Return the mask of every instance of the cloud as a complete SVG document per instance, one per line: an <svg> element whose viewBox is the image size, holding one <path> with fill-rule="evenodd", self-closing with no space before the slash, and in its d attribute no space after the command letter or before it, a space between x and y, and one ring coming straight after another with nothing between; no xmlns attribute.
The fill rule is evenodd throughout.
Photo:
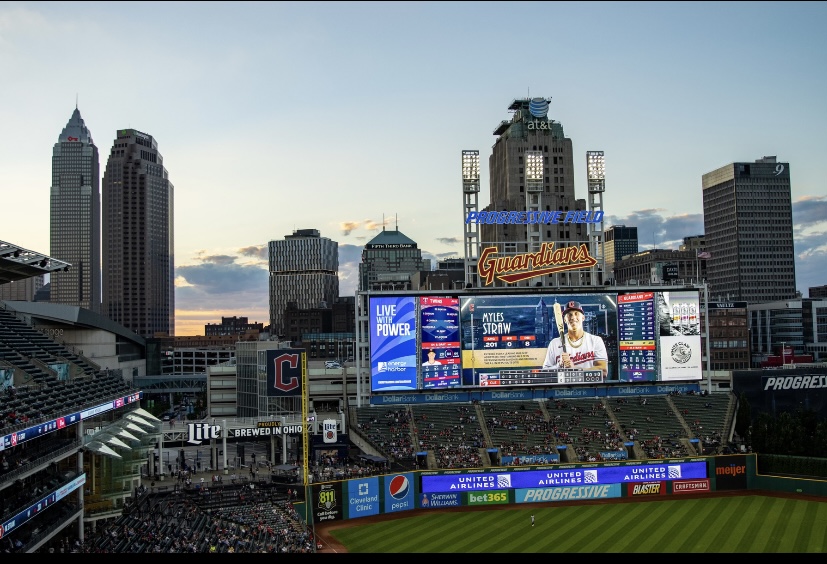
<svg viewBox="0 0 827 564"><path fill-rule="evenodd" d="M267 245L254 245L237 249L238 256L200 251L196 258L197 264L179 266L176 270L176 330L179 335L204 334L204 324L220 322L222 316L244 316L253 321L269 324L269 303L267 259L268 251ZM793 215L797 288L807 297L808 288L827 284L823 266L827 260L827 197L806 196L792 203ZM665 210L651 208L634 211L625 216L606 216L604 223L606 228L616 225L634 226L638 228L639 250L646 250L655 246L663 249L678 249L685 237L704 234L703 214L663 215ZM359 267L364 246L339 243L339 296L354 296L358 287ZM462 258L460 252L449 251L437 253L422 250L423 259L429 259L434 267L439 260L453 257ZM352 231L360 229L379 228L382 224L366 220L358 222L342 222L339 227ZM458 238L442 237L435 240L443 244L459 244ZM240 264L237 260L242 257L258 259L263 262L253 264Z"/></svg>
<svg viewBox="0 0 827 564"><path fill-rule="evenodd" d="M454 237L439 237L441 238L436 238L436 241L443 244L448 245L457 245L461 242L460 238Z"/></svg>
<svg viewBox="0 0 827 564"><path fill-rule="evenodd" d="M203 335L205 322L220 322L220 317L245 316L254 321L269 324L269 301L268 282L269 274L266 268L256 265L243 265L235 263L235 258L224 255L201 256L201 260L210 260L199 264L180 266L176 268L176 335Z"/></svg>
<svg viewBox="0 0 827 564"><path fill-rule="evenodd" d="M388 225L392 221L388 218L384 218L382 222L378 222L373 220L364 220L364 229L371 231L376 231L383 227Z"/></svg>
<svg viewBox="0 0 827 564"><path fill-rule="evenodd" d="M631 227L637 227L639 250L646 250L654 248L677 250L682 243L684 237L703 235L704 231L703 214L685 214L668 217L661 215L666 210L658 209L645 209L631 212L628 216L617 216L607 215L604 220L605 228L620 225Z"/></svg>
<svg viewBox="0 0 827 564"><path fill-rule="evenodd" d="M199 251L197 259L205 263L210 263L218 265L230 265L235 263L237 257L226 255L205 255L201 254L205 251Z"/></svg>
<svg viewBox="0 0 827 564"><path fill-rule="evenodd" d="M244 247L238 250L238 253L242 256L257 258L265 261L269 261L269 248L267 244L262 245L256 245L252 246Z"/></svg>
<svg viewBox="0 0 827 564"><path fill-rule="evenodd" d="M339 227L342 231L343 235L347 236L351 234L351 232L357 229L362 222L346 221L339 223Z"/></svg>
<svg viewBox="0 0 827 564"><path fill-rule="evenodd" d="M358 265L360 264L363 247L349 244L339 244L338 250L339 252L339 296L355 296L358 285L358 280L359 272Z"/></svg>
<svg viewBox="0 0 827 564"><path fill-rule="evenodd" d="M803 196L792 203L793 230L797 289L807 298L809 288L827 284L827 276L823 267L827 258L827 197L819 196ZM645 209L632 212L626 216L606 216L604 223L606 228L616 225L636 226L638 230L639 250L647 250L655 247L663 249L678 249L684 237L705 234L703 214L687 214L672 216L663 216L663 209Z"/></svg>

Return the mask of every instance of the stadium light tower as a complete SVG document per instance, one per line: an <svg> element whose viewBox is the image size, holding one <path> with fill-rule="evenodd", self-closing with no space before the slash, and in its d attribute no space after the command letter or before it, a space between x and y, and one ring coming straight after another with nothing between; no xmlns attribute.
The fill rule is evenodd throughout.
<svg viewBox="0 0 827 564"><path fill-rule="evenodd" d="M462 150L462 157L463 212L464 236L464 260L465 288L478 287L477 262L479 255L479 223L465 223L469 212L478 212L478 199L480 188L480 163L478 150Z"/></svg>
<svg viewBox="0 0 827 564"><path fill-rule="evenodd" d="M603 207L603 194L605 190L605 156L603 151L587 151L586 155L587 163L587 180L589 200L589 210L593 216L596 212L601 211L601 220L597 223L589 224L591 254L597 260L597 264L592 270L592 284L604 284L606 276L605 269L604 226L602 217Z"/></svg>
<svg viewBox="0 0 827 564"><path fill-rule="evenodd" d="M544 184L544 177L545 157L541 151L525 151L525 211L530 212L542 212L541 200ZM528 223L526 227L527 252L539 252L543 237L542 223Z"/></svg>

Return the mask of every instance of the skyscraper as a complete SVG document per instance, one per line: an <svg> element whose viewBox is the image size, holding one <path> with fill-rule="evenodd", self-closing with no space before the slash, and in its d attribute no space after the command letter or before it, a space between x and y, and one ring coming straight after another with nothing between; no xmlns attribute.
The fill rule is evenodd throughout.
<svg viewBox="0 0 827 564"><path fill-rule="evenodd" d="M796 291L789 163L778 163L775 156L765 157L752 163L740 162L729 164L702 176L703 204L706 250L711 255L707 260L707 275L711 299L719 301L744 301L753 304L796 298Z"/></svg>
<svg viewBox="0 0 827 564"><path fill-rule="evenodd" d="M103 176L102 204L103 242L103 315L146 338L159 333L174 335L175 324L174 319L174 190L153 136L132 129L118 130Z"/></svg>
<svg viewBox="0 0 827 564"><path fill-rule="evenodd" d="M615 225L608 228L605 232L605 246L604 253L606 273L606 277L616 281L617 277L613 273L615 263L627 255L638 253L638 235L636 226Z"/></svg>
<svg viewBox="0 0 827 564"><path fill-rule="evenodd" d="M52 166L52 181L50 197L50 255L73 266L67 271L57 271L50 274L51 302L82 307L100 314L101 300L101 211L99 153L77 107L53 147Z"/></svg>
<svg viewBox="0 0 827 564"><path fill-rule="evenodd" d="M270 322L274 335L289 335L288 327L284 327L285 311L290 303L298 309L330 308L339 294L338 265L338 243L320 235L317 229L300 229L294 231L292 235L286 235L283 240L276 240L268 242L269 266L269 290Z"/></svg>
<svg viewBox="0 0 827 564"><path fill-rule="evenodd" d="M563 221L568 211L587 211L587 201L575 198L572 139L565 137L562 125L548 117L549 99L539 98L514 99L508 109L513 113L511 120L502 121L492 133L497 136L489 161L490 187L490 203L483 211L487 213L507 211L546 212L563 212L558 223L485 223L480 225L480 252L494 246L498 255L510 255L539 252L552 246L556 249L567 247L590 246L590 224ZM506 284L512 286L587 286L603 283L593 279L590 269L574 268ZM492 286L505 285L499 280L493 280Z"/></svg>
<svg viewBox="0 0 827 564"><path fill-rule="evenodd" d="M431 265L430 260L422 258L421 251L415 242L400 232L398 228L386 231L383 225L382 231L365 245L359 266L359 284L358 291L405 290L420 289L413 288L411 277L421 271L431 271Z"/></svg>

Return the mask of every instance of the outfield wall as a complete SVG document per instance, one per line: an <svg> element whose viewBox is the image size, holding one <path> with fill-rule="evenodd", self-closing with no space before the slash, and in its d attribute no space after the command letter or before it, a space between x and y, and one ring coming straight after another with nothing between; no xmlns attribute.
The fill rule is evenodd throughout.
<svg viewBox="0 0 827 564"><path fill-rule="evenodd" d="M658 460L533 466L431 471L415 471L314 484L308 487L308 502L313 522L318 523L402 512L418 509L570 501L605 500L659 496L670 496L738 490L763 489L827 495L827 483L797 479L795 487L784 482L769 482L756 475L756 454L737 454L733 455Z"/></svg>

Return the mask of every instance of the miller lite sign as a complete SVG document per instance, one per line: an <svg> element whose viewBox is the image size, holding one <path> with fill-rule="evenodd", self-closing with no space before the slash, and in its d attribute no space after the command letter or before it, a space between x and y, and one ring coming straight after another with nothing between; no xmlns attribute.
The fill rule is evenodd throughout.
<svg viewBox="0 0 827 564"><path fill-rule="evenodd" d="M337 424L336 420L331 419L327 419L323 421L323 439L324 443L335 443L337 440Z"/></svg>

